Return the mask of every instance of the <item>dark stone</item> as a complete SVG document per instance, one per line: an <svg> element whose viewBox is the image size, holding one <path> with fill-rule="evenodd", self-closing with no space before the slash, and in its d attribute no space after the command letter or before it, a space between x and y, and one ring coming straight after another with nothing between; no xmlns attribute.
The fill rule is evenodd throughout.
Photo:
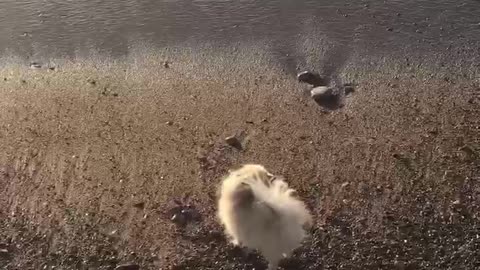
<svg viewBox="0 0 480 270"><path fill-rule="evenodd" d="M186 218L184 215L179 214L175 214L171 217L171 221L178 225L183 227L186 226L187 223Z"/></svg>
<svg viewBox="0 0 480 270"><path fill-rule="evenodd" d="M183 205L178 205L169 210L171 216L170 220L180 227L185 227L188 223L195 222L200 222L202 219L201 215L195 207L191 205L187 205L181 204Z"/></svg>
<svg viewBox="0 0 480 270"><path fill-rule="evenodd" d="M242 149L242 146L240 140L235 136L230 136L226 138L225 137L225 142L229 145L237 149Z"/></svg>
<svg viewBox="0 0 480 270"><path fill-rule="evenodd" d="M33 62L31 63L30 64L30 68L34 69L38 69L42 67L43 66L39 63L37 62Z"/></svg>
<svg viewBox="0 0 480 270"><path fill-rule="evenodd" d="M12 256L11 255L7 249L2 248L1 250L0 248L0 258L8 259Z"/></svg>
<svg viewBox="0 0 480 270"><path fill-rule="evenodd" d="M355 89L353 85L351 84L344 84L344 89L345 95L348 95L355 92Z"/></svg>
<svg viewBox="0 0 480 270"><path fill-rule="evenodd" d="M343 107L343 106L340 95L338 93L335 88L331 87L321 86L317 87L316 87L311 90L311 96L318 105L329 110L335 110Z"/></svg>
<svg viewBox="0 0 480 270"><path fill-rule="evenodd" d="M297 78L299 82L306 83L311 85L315 87L320 86L324 86L328 84L328 81L320 76L319 74L308 71L305 71L298 74L297 73Z"/></svg>
<svg viewBox="0 0 480 270"><path fill-rule="evenodd" d="M114 269L117 270L139 270L140 268L141 267L137 264L121 264L123 265L119 265Z"/></svg>
<svg viewBox="0 0 480 270"><path fill-rule="evenodd" d="M145 203L143 202L139 202L132 205L136 208L143 209L144 209L145 205Z"/></svg>

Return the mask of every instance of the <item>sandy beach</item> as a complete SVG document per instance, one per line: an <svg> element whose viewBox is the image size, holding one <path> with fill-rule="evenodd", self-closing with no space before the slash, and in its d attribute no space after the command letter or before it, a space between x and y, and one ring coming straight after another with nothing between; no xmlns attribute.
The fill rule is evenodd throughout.
<svg viewBox="0 0 480 270"><path fill-rule="evenodd" d="M283 269L477 269L480 265L480 105L480 73L473 61L444 62L440 57L404 58L395 56L378 58L352 57L338 73L341 82L355 84L355 92L347 97L345 106L338 111L324 112L308 95L309 86L300 83L280 65L273 64L272 56L258 48L245 47L233 49L205 49L147 50L118 60L96 56L73 59L54 59L38 68L32 68L15 59L4 59L0 72L0 269L113 269L123 263L137 264L143 269L262 269L266 263L256 254L245 254L227 244L215 215L216 188L228 170L247 162L261 163L271 171L284 176L306 201L315 217L315 225L304 245L282 264ZM201 220L180 228L170 219L179 203L192 205L201 216ZM227 145L225 137L237 136L243 146L240 150Z"/></svg>

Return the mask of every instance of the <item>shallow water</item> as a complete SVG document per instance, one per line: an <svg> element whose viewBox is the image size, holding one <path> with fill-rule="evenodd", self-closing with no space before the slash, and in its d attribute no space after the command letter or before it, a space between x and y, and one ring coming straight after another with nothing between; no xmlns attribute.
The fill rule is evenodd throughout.
<svg viewBox="0 0 480 270"><path fill-rule="evenodd" d="M329 1L304 0L262 1L244 0L240 1L218 0L105 0L58 1L54 0L2 0L0 4L0 52L7 52L33 58L41 56L56 57L72 56L79 51L97 50L105 54L117 56L128 54L131 47L137 44L148 44L160 47L169 47L181 44L195 44L211 42L227 45L240 42L267 43L279 57L293 58L297 62L308 57L308 53L298 46L298 41L307 39L314 45L334 47L343 52L354 50L365 50L369 53L382 53L418 51L447 50L453 47L463 47L473 52L478 52L480 37L480 2L472 0L459 2L451 0L437 1L432 0L412 1Z"/></svg>

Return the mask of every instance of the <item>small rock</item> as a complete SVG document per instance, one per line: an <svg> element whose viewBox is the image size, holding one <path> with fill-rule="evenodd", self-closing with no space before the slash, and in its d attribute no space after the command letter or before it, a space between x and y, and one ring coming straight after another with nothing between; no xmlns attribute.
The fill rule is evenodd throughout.
<svg viewBox="0 0 480 270"><path fill-rule="evenodd" d="M238 149L242 149L242 147L241 143L237 137L235 136L230 136L226 138L225 137L225 142L229 145L233 147Z"/></svg>
<svg viewBox="0 0 480 270"><path fill-rule="evenodd" d="M171 121L167 121L166 124L167 125L171 126L172 124L173 126L173 122Z"/></svg>
<svg viewBox="0 0 480 270"><path fill-rule="evenodd" d="M434 128L432 129L431 129L427 132L433 135L438 135L439 133L438 129Z"/></svg>
<svg viewBox="0 0 480 270"><path fill-rule="evenodd" d="M181 214L175 214L171 217L171 221L180 226L184 227L187 223L186 216L180 213Z"/></svg>
<svg viewBox="0 0 480 270"><path fill-rule="evenodd" d="M404 262L398 261L396 260L394 263L395 268L399 270L405 270L406 268L406 266Z"/></svg>
<svg viewBox="0 0 480 270"><path fill-rule="evenodd" d="M328 94L332 93L333 89L326 86L319 86L314 88L310 91L311 95L312 98L316 96L324 95L328 95Z"/></svg>
<svg viewBox="0 0 480 270"><path fill-rule="evenodd" d="M92 79L88 79L87 82L92 85L96 85L96 81Z"/></svg>
<svg viewBox="0 0 480 270"><path fill-rule="evenodd" d="M341 96L339 94L337 90L341 90L331 87L324 86L314 87L311 91L310 90L311 96L318 105L326 109L331 110L335 110L340 108L343 107Z"/></svg>
<svg viewBox="0 0 480 270"><path fill-rule="evenodd" d="M180 227L185 227L188 223L195 222L200 222L202 219L201 215L196 209L193 205L188 205L190 204L185 205L182 201L180 204L176 206L169 210L171 216L170 220Z"/></svg>
<svg viewBox="0 0 480 270"><path fill-rule="evenodd" d="M458 200L456 200L453 202L451 203L454 205L460 205L461 201L457 199Z"/></svg>
<svg viewBox="0 0 480 270"><path fill-rule="evenodd" d="M398 84L394 83L388 83L387 85L392 88L398 88Z"/></svg>
<svg viewBox="0 0 480 270"><path fill-rule="evenodd" d="M319 75L319 74L308 71L305 71L298 74L297 73L297 78L299 82L301 82L309 84L314 86L315 87L320 86L324 86L328 84L326 80Z"/></svg>
<svg viewBox="0 0 480 270"><path fill-rule="evenodd" d="M348 182L344 182L343 184L342 182L341 188L343 188L347 187L350 183Z"/></svg>
<svg viewBox="0 0 480 270"><path fill-rule="evenodd" d="M55 71L56 68L54 67L49 67L48 69L52 71Z"/></svg>
<svg viewBox="0 0 480 270"><path fill-rule="evenodd" d="M390 32L393 31L393 28L389 27L385 29Z"/></svg>
<svg viewBox="0 0 480 270"><path fill-rule="evenodd" d="M476 155L476 151L471 147L467 145L462 146L459 150L460 150L464 152L469 155L474 156Z"/></svg>
<svg viewBox="0 0 480 270"><path fill-rule="evenodd" d="M139 270L140 268L141 267L137 264L121 264L123 265L119 265L114 269L117 270Z"/></svg>
<svg viewBox="0 0 480 270"><path fill-rule="evenodd" d="M43 66L39 63L37 62L32 62L30 65L30 68L35 69L39 69Z"/></svg>
<svg viewBox="0 0 480 270"><path fill-rule="evenodd" d="M7 259L11 257L11 255L7 249L2 249L4 248L0 249L0 258L7 258Z"/></svg>
<svg viewBox="0 0 480 270"><path fill-rule="evenodd" d="M167 61L166 60L163 64L164 68L170 68L170 63Z"/></svg>
<svg viewBox="0 0 480 270"><path fill-rule="evenodd" d="M145 203L143 202L139 202L132 205L136 208L143 209L144 209L145 205Z"/></svg>
<svg viewBox="0 0 480 270"><path fill-rule="evenodd" d="M351 84L344 84L344 89L345 95L348 95L356 91L355 90L355 89L353 85Z"/></svg>

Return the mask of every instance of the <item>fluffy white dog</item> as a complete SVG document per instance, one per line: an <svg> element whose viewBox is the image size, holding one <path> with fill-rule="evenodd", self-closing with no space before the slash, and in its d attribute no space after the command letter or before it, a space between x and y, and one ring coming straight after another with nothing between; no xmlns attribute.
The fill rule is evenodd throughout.
<svg viewBox="0 0 480 270"><path fill-rule="evenodd" d="M299 247L305 235L305 226L310 226L312 221L311 216L304 203L298 199L294 197L294 190L288 187L286 182L275 177L262 166L254 164L248 164L230 173L222 182L218 204L218 215L227 235L231 238L233 244L242 246L260 251L269 263L268 269L272 270L277 269L279 261L284 257L289 256L295 248Z"/></svg>

